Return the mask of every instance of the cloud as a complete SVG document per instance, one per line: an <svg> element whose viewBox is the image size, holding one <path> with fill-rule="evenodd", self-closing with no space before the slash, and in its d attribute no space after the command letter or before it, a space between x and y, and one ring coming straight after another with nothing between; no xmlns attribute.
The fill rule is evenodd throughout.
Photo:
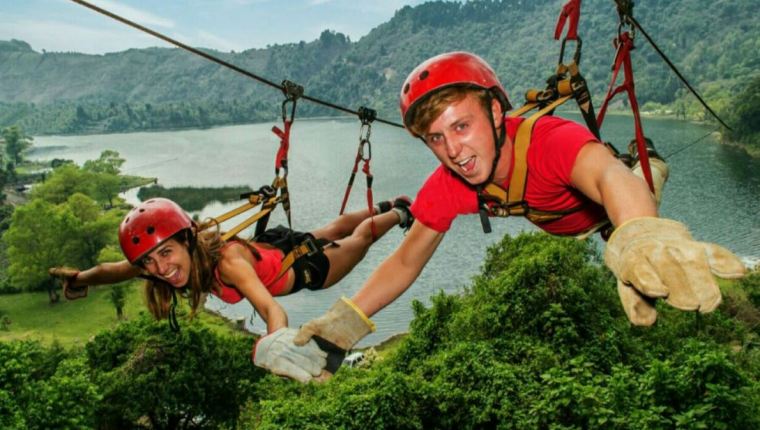
<svg viewBox="0 0 760 430"><path fill-rule="evenodd" d="M241 51L247 49L243 45L237 42L234 42L205 31L199 30L193 40L192 45L202 47L215 49L221 51L231 51L229 50Z"/></svg>
<svg viewBox="0 0 760 430"><path fill-rule="evenodd" d="M0 22L0 40L15 38L28 42L37 52L43 49L48 51L69 52L77 52L95 54L125 50L131 48L139 48L153 46L167 46L164 42L150 36L128 29L104 29L79 25L61 21L47 20L34 20L25 19L6 22Z"/></svg>
<svg viewBox="0 0 760 430"><path fill-rule="evenodd" d="M146 26L156 26L166 28L175 28L175 23L170 19L160 17L148 12L110 0L90 0L93 4L121 16L125 18Z"/></svg>

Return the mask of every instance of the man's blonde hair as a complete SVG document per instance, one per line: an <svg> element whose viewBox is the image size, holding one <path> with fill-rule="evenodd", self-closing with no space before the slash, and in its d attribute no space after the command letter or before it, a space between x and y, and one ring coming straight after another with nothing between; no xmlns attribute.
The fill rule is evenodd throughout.
<svg viewBox="0 0 760 430"><path fill-rule="evenodd" d="M418 136L424 137L433 121L451 104L461 101L469 94L474 94L478 99L485 112L490 116L491 110L490 102L492 98L488 96L487 90L463 86L452 86L435 92L424 99L419 105L415 107L412 113L412 119L408 125L409 131Z"/></svg>

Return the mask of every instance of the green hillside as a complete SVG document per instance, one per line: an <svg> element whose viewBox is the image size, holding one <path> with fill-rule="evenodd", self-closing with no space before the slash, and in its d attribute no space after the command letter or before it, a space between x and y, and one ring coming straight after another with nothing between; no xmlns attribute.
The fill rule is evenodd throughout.
<svg viewBox="0 0 760 430"><path fill-rule="evenodd" d="M277 91L189 53L169 48L134 49L102 55L38 52L22 41L0 42L0 126L17 123L33 134L98 132L195 127L239 123L277 118L281 96ZM494 66L516 101L525 89L540 85L556 64L560 44L552 39L555 23L564 0L477 0L464 3L436 1L398 10L393 18L356 42L326 29L318 40L238 52L208 52L277 83L286 78L304 85L306 94L353 108L365 105L376 108L384 118L397 120L397 93L406 74L424 58L449 50L468 50L483 56ZM740 93L757 73L760 62L760 25L754 17L756 4L749 0L728 1L682 0L671 2L648 0L636 2L634 14L665 52L712 105L728 115L730 95ZM613 0L587 0L583 4L579 33L584 39L582 67L598 103L608 84L614 51L611 42L617 31L618 18ZM633 57L640 103L660 103L699 119L706 117L703 110L640 34ZM298 115L336 114L315 105L302 103Z"/></svg>

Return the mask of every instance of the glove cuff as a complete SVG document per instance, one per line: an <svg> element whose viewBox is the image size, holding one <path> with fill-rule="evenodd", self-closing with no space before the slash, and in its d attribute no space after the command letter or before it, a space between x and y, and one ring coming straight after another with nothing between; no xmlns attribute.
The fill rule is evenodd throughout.
<svg viewBox="0 0 760 430"><path fill-rule="evenodd" d="M341 301L351 308L361 320L361 321L365 323L369 330L369 332L376 332L376 326L356 304L347 297L342 297Z"/></svg>

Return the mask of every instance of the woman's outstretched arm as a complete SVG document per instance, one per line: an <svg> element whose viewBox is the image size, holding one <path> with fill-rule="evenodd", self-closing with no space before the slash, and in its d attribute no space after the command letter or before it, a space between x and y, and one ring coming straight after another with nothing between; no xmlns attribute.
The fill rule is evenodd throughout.
<svg viewBox="0 0 760 430"><path fill-rule="evenodd" d="M249 261L250 254L240 243L226 248L222 251L222 257L218 263L219 273L223 282L233 285L245 296L267 324L267 333L272 333L281 328L288 326L287 314L280 304L276 302L271 294L263 284Z"/></svg>

